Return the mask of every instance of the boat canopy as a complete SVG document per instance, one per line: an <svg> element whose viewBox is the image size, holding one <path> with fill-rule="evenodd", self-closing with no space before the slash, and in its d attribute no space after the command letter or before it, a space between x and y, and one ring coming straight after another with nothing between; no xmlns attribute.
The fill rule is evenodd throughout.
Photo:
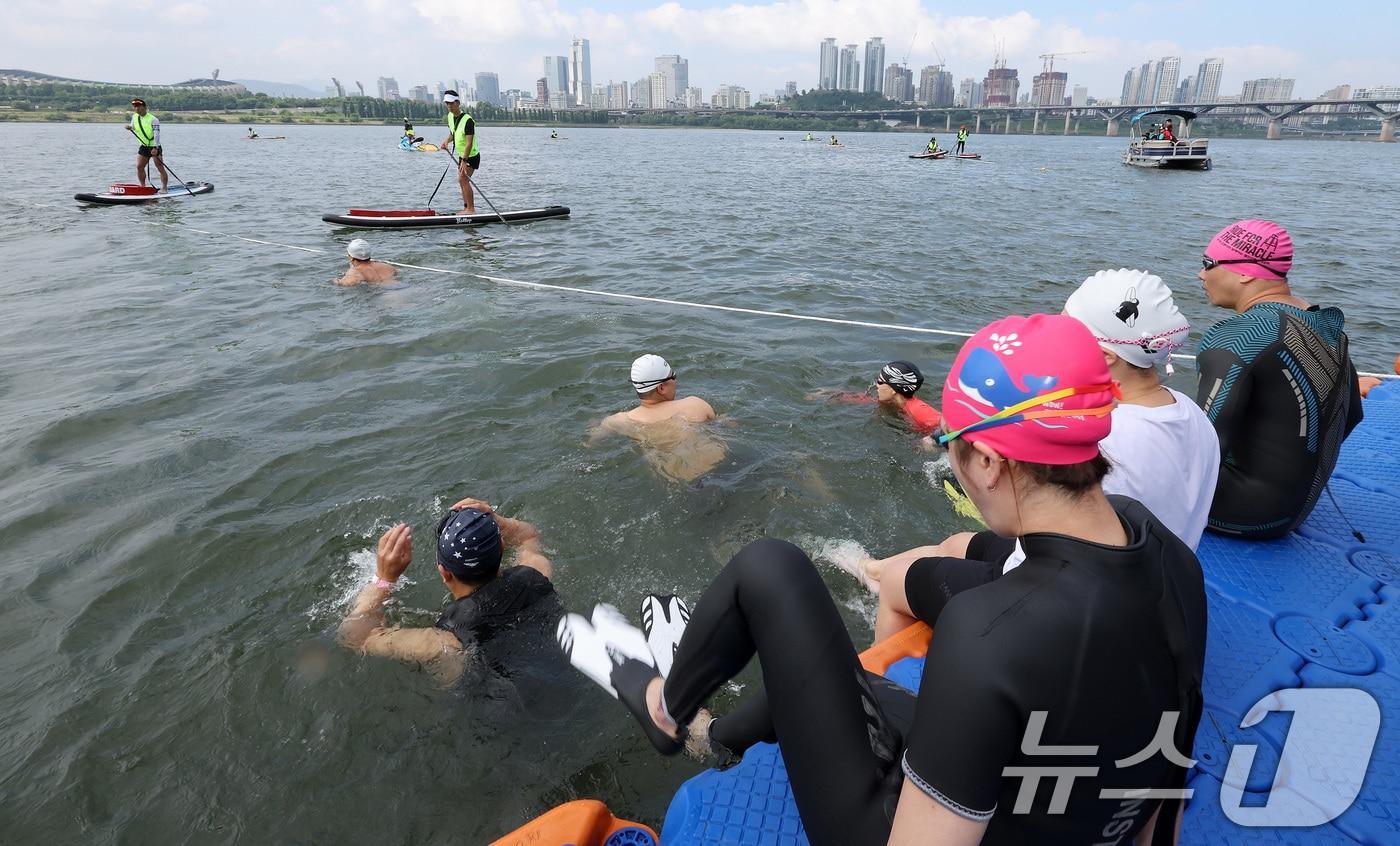
<svg viewBox="0 0 1400 846"><path fill-rule="evenodd" d="M1189 110L1177 109L1157 109L1141 112L1132 118L1132 124L1136 125L1142 118L1154 115L1166 115L1179 117L1188 122L1195 120L1198 114Z"/></svg>

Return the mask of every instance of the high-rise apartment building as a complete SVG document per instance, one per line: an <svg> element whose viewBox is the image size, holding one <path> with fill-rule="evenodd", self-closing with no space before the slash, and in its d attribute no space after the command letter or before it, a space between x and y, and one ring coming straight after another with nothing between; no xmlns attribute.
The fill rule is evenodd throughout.
<svg viewBox="0 0 1400 846"><path fill-rule="evenodd" d="M687 88L685 92L685 105L687 109L697 110L702 108L704 104L702 88L692 86Z"/></svg>
<svg viewBox="0 0 1400 846"><path fill-rule="evenodd" d="M409 98L414 101L430 103L434 102L429 88L425 85L417 85L410 88Z"/></svg>
<svg viewBox="0 0 1400 846"><path fill-rule="evenodd" d="M1293 98L1294 79L1280 78L1262 78L1244 81L1240 98L1241 102L1252 102L1287 101Z"/></svg>
<svg viewBox="0 0 1400 846"><path fill-rule="evenodd" d="M819 90L836 90L838 86L838 52L835 37L824 38L820 46Z"/></svg>
<svg viewBox="0 0 1400 846"><path fill-rule="evenodd" d="M665 76L665 97L664 102L669 105L681 105L684 99L685 91L689 87L688 72L688 61L678 55L667 55L655 58L654 71Z"/></svg>
<svg viewBox="0 0 1400 846"><path fill-rule="evenodd" d="M955 95L951 74L941 65L925 66L921 71L919 85L914 102L938 108L954 106Z"/></svg>
<svg viewBox="0 0 1400 846"><path fill-rule="evenodd" d="M1128 105L1137 103L1137 93L1140 82L1140 68L1130 68L1125 74L1121 96L1119 101L1120 105Z"/></svg>
<svg viewBox="0 0 1400 846"><path fill-rule="evenodd" d="M1002 67L992 67L983 82L983 90L982 105L990 107L1003 107L1018 104L1019 81L1017 69Z"/></svg>
<svg viewBox="0 0 1400 846"><path fill-rule="evenodd" d="M882 37L873 37L865 42L865 47L862 91L869 93L881 93L881 82L885 77L885 48Z"/></svg>
<svg viewBox="0 0 1400 846"><path fill-rule="evenodd" d="M1196 77L1196 88L1194 94L1194 102L1199 103L1215 102L1219 99L1223 64L1222 60L1218 58L1207 58L1200 64Z"/></svg>
<svg viewBox="0 0 1400 846"><path fill-rule="evenodd" d="M610 83L608 87L609 91L608 97L607 108L612 109L625 109L629 107L629 91L627 82L617 83Z"/></svg>
<svg viewBox="0 0 1400 846"><path fill-rule="evenodd" d="M838 66L838 89L845 91L857 91L861 88L859 82L860 76L860 66L857 54L857 44L847 44L840 50Z"/></svg>
<svg viewBox="0 0 1400 846"><path fill-rule="evenodd" d="M539 108L549 108L550 95L547 77L542 77L536 80L535 89L535 102Z"/></svg>
<svg viewBox="0 0 1400 846"><path fill-rule="evenodd" d="M1071 104L1072 108L1080 108L1088 105L1088 90L1086 86L1075 86L1072 91Z"/></svg>
<svg viewBox="0 0 1400 846"><path fill-rule="evenodd" d="M903 103L912 101L914 96L913 79L912 70L904 67L898 63L893 63L886 68L883 92L884 97L895 102Z"/></svg>
<svg viewBox="0 0 1400 846"><path fill-rule="evenodd" d="M592 89L590 52L588 38L576 38L572 40L569 68L569 79L571 98L574 103L585 107L589 105Z"/></svg>
<svg viewBox="0 0 1400 846"><path fill-rule="evenodd" d="M798 90L796 81L787 81L785 85L785 95L788 100L796 97L798 93Z"/></svg>
<svg viewBox="0 0 1400 846"><path fill-rule="evenodd" d="M1154 99L1150 102L1157 103L1166 103L1173 102L1177 94L1181 63L1180 57L1163 57L1159 61L1157 85Z"/></svg>
<svg viewBox="0 0 1400 846"><path fill-rule="evenodd" d="M475 76L476 102L494 105L500 105L502 101L498 75L493 72L477 72Z"/></svg>
<svg viewBox="0 0 1400 846"><path fill-rule="evenodd" d="M1180 84L1177 89L1176 95L1172 102L1180 104L1194 103L1194 94L1196 90L1196 78L1193 74L1185 78Z"/></svg>
<svg viewBox="0 0 1400 846"><path fill-rule="evenodd" d="M380 77L377 82L378 98L385 100L396 100L400 99L398 84L395 78L389 77Z"/></svg>
<svg viewBox="0 0 1400 846"><path fill-rule="evenodd" d="M544 74L550 95L568 95L570 91L569 62L565 56L544 56Z"/></svg>
<svg viewBox="0 0 1400 846"><path fill-rule="evenodd" d="M1063 104L1065 90L1067 82L1067 73L1054 71L1049 73L1036 74L1033 78L1032 94L1030 101L1031 105L1048 106L1058 106Z"/></svg>
<svg viewBox="0 0 1400 846"><path fill-rule="evenodd" d="M751 105L751 95L749 91L740 86L721 84L711 99L712 107L730 109L748 109Z"/></svg>
<svg viewBox="0 0 1400 846"><path fill-rule="evenodd" d="M671 105L667 98L667 81L664 74L654 72L648 76L649 96L650 107L654 109L666 108Z"/></svg>
<svg viewBox="0 0 1400 846"><path fill-rule="evenodd" d="M651 91L649 78L644 78L632 83L630 87L630 98L631 108L647 109L651 108L650 95Z"/></svg>

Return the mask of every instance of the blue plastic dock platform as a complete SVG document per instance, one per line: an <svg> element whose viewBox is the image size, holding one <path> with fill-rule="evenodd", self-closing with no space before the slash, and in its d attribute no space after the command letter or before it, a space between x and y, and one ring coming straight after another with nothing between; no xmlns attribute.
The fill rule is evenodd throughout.
<svg viewBox="0 0 1400 846"><path fill-rule="evenodd" d="M1243 542L1206 534L1198 551L1208 585L1209 629L1204 686L1206 709L1195 743L1197 763L1187 782L1195 792L1186 810L1182 844L1400 844L1400 384L1374 389L1364 402L1365 420L1346 442L1330 487L1304 525L1290 536L1273 542ZM1256 747L1255 762L1233 807L1260 805L1289 791L1293 772L1276 773L1289 726L1287 714L1271 714L1251 728L1239 728L1247 711L1265 695L1292 688L1349 688L1367 691L1381 706L1381 728L1359 796L1344 813L1329 823L1304 828L1244 827L1227 818L1221 796L1231 749L1239 743ZM662 831L663 846L749 845L754 846L805 846L807 842L777 746L762 744L749 750L741 763L724 772L709 770L687 781L672 800ZM887 676L914 690L922 674L922 659L906 658L890 667ZM1326 744L1302 763L1312 773L1328 773L1338 765Z"/></svg>

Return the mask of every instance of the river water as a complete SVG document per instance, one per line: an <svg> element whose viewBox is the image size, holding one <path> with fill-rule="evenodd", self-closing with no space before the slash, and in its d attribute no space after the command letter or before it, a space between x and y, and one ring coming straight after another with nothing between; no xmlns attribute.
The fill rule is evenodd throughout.
<svg viewBox="0 0 1400 846"><path fill-rule="evenodd" d="M394 521L409 520L421 540L394 618L429 625L444 598L426 542L442 506L475 494L539 526L571 608L612 601L632 613L645 589L695 596L736 549L765 533L795 540L820 560L859 644L868 640L873 605L833 563L861 547L885 555L965 527L932 481L939 471L900 424L862 407L806 399L815 388L859 389L887 359L920 363L933 400L958 339L517 288L470 277L408 269L394 291L335 288L349 234L321 223L320 214L353 206L421 207L444 168L443 156L400 153L394 128L260 127L286 141L242 141L243 127L168 125L163 142L180 177L216 183L214 194L143 208L79 208L70 195L129 180L134 146L119 126L0 125L7 172L0 210L0 303L0 679L0 840L15 843L480 843L569 798L599 797L620 814L659 825L674 787L698 770L688 761L658 759L624 711L596 690L570 687L570 719L538 725L403 665L349 654L333 638L350 598L372 570L374 538ZM819 316L970 331L1009 312L1057 311L1075 283L1102 267L1141 266L1167 278L1198 332L1218 318L1194 282L1202 248L1216 229L1240 217L1273 217L1294 234L1296 291L1345 310L1358 368L1387 371L1400 345L1400 296L1391 280L1400 245L1400 147L1365 143L1220 141L1210 173L1156 173L1122 166L1120 138L973 137L982 162L909 161L926 137L846 134L841 149L753 131L569 129L554 143L545 129L483 128L481 185L500 209L566 203L573 218L510 228L369 233L376 257L502 278ZM626 368L643 351L664 354L679 371L681 394L700 393L720 411L728 458L692 484L661 478L627 440L585 444L591 423L632 401ZM309 252L230 239L227 233L325 251ZM449 181L434 205L456 208ZM1191 392L1189 364L1172 381Z"/></svg>

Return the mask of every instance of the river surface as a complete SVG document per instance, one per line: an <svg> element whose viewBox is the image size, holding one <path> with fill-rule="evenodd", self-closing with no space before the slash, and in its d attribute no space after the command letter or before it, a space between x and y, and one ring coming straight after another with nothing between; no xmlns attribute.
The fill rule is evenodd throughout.
<svg viewBox="0 0 1400 846"><path fill-rule="evenodd" d="M900 424L865 407L806 398L816 388L861 389L885 360L909 359L924 368L933 402L959 339L594 297L411 269L394 291L334 287L351 234L322 223L319 215L353 206L421 208L443 170L443 156L399 152L395 127L259 127L286 140L245 142L242 127L169 124L162 140L179 176L216 183L214 194L140 208L79 208L70 195L131 179L134 143L116 126L0 124L6 185L0 216L0 503L0 840L9 843L480 843L572 797L602 798L616 813L659 826L673 789L698 766L655 756L628 715L598 690L573 686L569 719L536 724L406 665L349 654L334 639L350 598L372 572L374 538L396 520L410 521L420 541L394 619L430 625L443 598L427 541L444 505L473 494L539 526L570 607L613 601L632 615L645 589L695 597L734 551L762 534L791 538L817 557L859 643L868 642L873 604L834 563L862 549L886 555L966 527L934 484L939 468ZM768 132L572 129L551 143L547 129L483 128L479 184L500 209L569 204L572 218L509 228L368 233L376 257L472 274L670 299L884 323L970 331L1006 313L1057 312L1076 283L1101 268L1142 267L1166 277L1199 332L1218 319L1194 281L1204 244L1237 217L1276 218L1293 232L1295 290L1346 312L1357 367L1390 372L1399 344L1400 146L1366 143L1219 141L1211 173L1154 173L1119 164L1125 139L974 136L982 162L909 161L926 136L850 133L838 149ZM702 394L721 412L728 456L714 471L689 484L662 478L626 438L587 446L590 425L633 401L627 365L644 351L665 355L678 371L681 394ZM434 202L443 211L460 201L449 179ZM229 234L324 251L311 253L224 237ZM1192 392L1189 363L1172 380Z"/></svg>

